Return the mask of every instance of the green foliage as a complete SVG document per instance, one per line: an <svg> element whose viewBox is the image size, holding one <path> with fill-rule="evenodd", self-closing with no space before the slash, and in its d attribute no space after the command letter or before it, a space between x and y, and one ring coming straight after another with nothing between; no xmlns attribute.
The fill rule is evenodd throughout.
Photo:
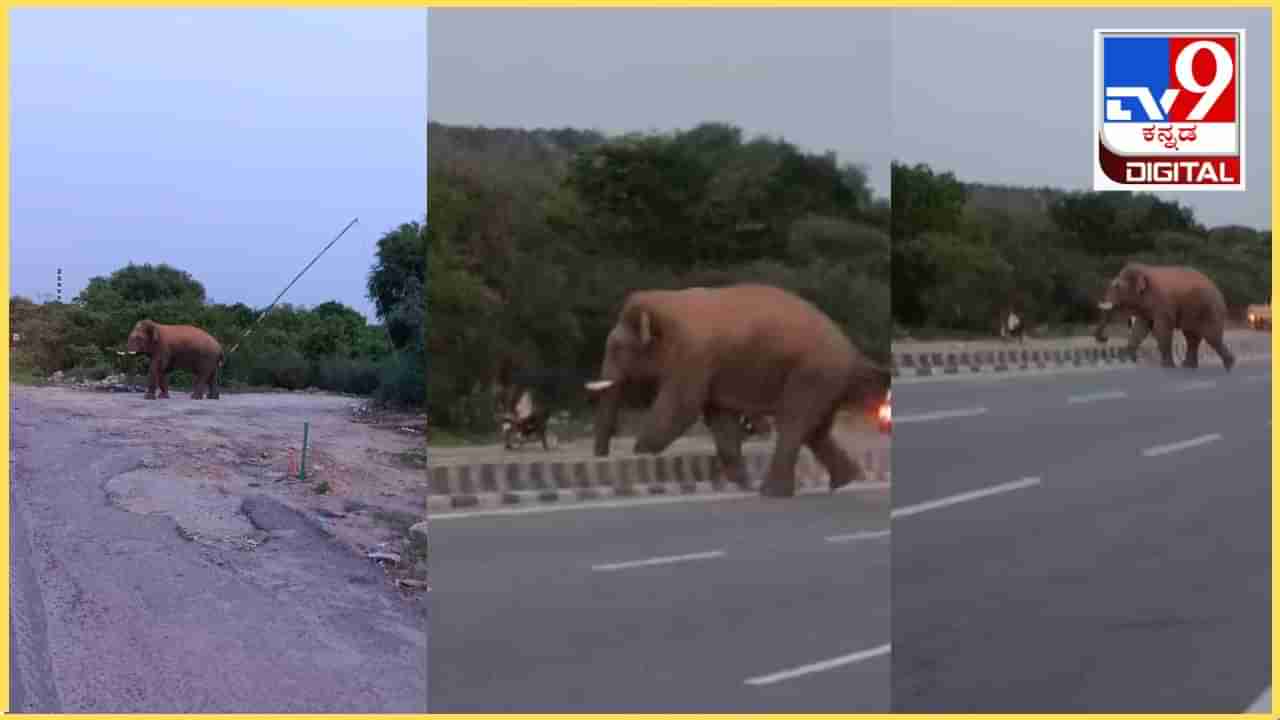
<svg viewBox="0 0 1280 720"><path fill-rule="evenodd" d="M628 291L647 288L672 288L756 280L788 287L824 308L872 357L887 358L889 335L889 207L886 199L873 197L864 168L840 165L833 156L807 153L780 139L746 139L736 126L708 123L680 132L609 137L573 130L517 130L450 127L432 123L429 127L426 344L428 363L428 405L434 428L470 436L494 429L493 383L505 367L545 378L538 394L559 407L575 408L584 402L579 381L598 372L605 338Z"/></svg>
<svg viewBox="0 0 1280 720"><path fill-rule="evenodd" d="M388 403L419 408L424 402L423 392L404 377L416 356L420 387L422 383L423 276L425 272L419 225L410 222L383 236L379 243L378 263L371 274L369 289L387 325L369 325L360 313L337 302L326 302L308 310L285 303L276 306L257 324L260 311L243 304L206 304L204 287L188 274L169 266L129 265L105 277L94 278L72 304L37 305L22 297L11 298L11 326L22 338L14 352L18 368L29 368L44 376L59 370L74 371L73 375L98 379L115 372L146 373L147 358L117 356L134 324L145 317L167 324L194 324L220 339L226 352L239 342L237 350L228 356L221 376L224 383L295 390L310 387L375 397ZM190 387L190 375L181 371L169 376L174 387ZM397 339L402 349L394 356Z"/></svg>
<svg viewBox="0 0 1280 720"><path fill-rule="evenodd" d="M188 273L163 263L158 265L130 263L109 276L92 278L85 289L74 301L85 304L113 306L122 303L150 303L168 301L202 304L206 299L205 288Z"/></svg>
<svg viewBox="0 0 1280 720"><path fill-rule="evenodd" d="M378 316L386 323L392 343L397 349L412 345L421 334L423 298L422 285L425 281L427 256L425 228L417 222L409 222L386 234L378 242L375 267L370 272L368 283L369 297L374 301Z"/></svg>
<svg viewBox="0 0 1280 720"><path fill-rule="evenodd" d="M927 328L989 336L997 332L1001 314L1015 308L1031 327L1080 326L1097 321L1096 301L1104 286L1126 261L1191 265L1207 273L1222 290L1233 313L1239 316L1247 304L1270 301L1270 233L1237 226L1207 229L1200 225L1189 208L1147 194L1075 192L960 183L951 173L936 173L926 165L893 165L893 316L896 324L917 330Z"/></svg>
<svg viewBox="0 0 1280 720"><path fill-rule="evenodd" d="M379 377L380 383L375 393L375 399L387 405L401 407L418 407L426 403L426 371L423 354L413 350L401 350L392 355L382 364Z"/></svg>

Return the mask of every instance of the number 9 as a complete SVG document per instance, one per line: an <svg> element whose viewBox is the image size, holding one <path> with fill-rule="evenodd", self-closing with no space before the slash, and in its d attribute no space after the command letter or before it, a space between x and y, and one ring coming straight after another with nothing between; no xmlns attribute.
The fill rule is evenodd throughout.
<svg viewBox="0 0 1280 720"><path fill-rule="evenodd" d="M1189 121L1201 121L1221 96L1233 76L1234 68L1230 53L1221 45L1211 41L1201 40L1190 44L1179 53L1175 63L1175 74L1180 85L1187 90L1201 95L1200 99L1188 115ZM1195 56L1202 50L1208 50L1215 58L1215 74L1209 85L1202 85L1194 78L1193 63Z"/></svg>

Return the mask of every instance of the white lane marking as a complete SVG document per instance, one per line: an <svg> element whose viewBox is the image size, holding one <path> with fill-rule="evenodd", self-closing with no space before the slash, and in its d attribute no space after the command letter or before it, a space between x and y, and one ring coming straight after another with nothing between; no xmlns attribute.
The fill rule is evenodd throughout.
<svg viewBox="0 0 1280 720"><path fill-rule="evenodd" d="M510 516L588 510L620 509L680 503L716 502L759 498L759 492L753 491L723 491L718 494L643 498L609 501L596 500L561 505L551 504L522 507L497 508L467 511L453 511L438 513L428 511L428 521L476 518L492 516ZM866 483L853 483L838 490L835 495L888 490L892 485L888 482L870 482ZM806 488L798 491L797 495L827 495L832 494L827 488Z"/></svg>
<svg viewBox="0 0 1280 720"><path fill-rule="evenodd" d="M1122 399L1128 397L1128 393L1124 391L1107 391L1078 395L1073 395L1068 397L1068 404L1081 404L1112 399Z"/></svg>
<svg viewBox="0 0 1280 720"><path fill-rule="evenodd" d="M1272 710L1271 703L1271 690L1269 686L1245 712L1252 714L1271 714Z"/></svg>
<svg viewBox="0 0 1280 720"><path fill-rule="evenodd" d="M1222 439L1221 435L1217 433L1213 433L1197 437L1189 440L1148 448L1142 451L1142 455L1146 457L1155 457L1210 443Z"/></svg>
<svg viewBox="0 0 1280 720"><path fill-rule="evenodd" d="M878 647L799 667L770 674L747 679L744 684L756 686L767 685L801 676L824 671L889 654L891 650L891 644L886 644Z"/></svg>
<svg viewBox="0 0 1280 720"><path fill-rule="evenodd" d="M905 517L932 510L997 494L1021 489L1041 484L1041 479L1037 477L1028 477L1020 480L945 497L892 510L890 514L891 518Z"/></svg>
<svg viewBox="0 0 1280 720"><path fill-rule="evenodd" d="M884 530L882 531L863 531L846 534L836 535L825 538L826 542L835 543L859 541L860 540L870 540L890 537L891 530Z"/></svg>
<svg viewBox="0 0 1280 720"><path fill-rule="evenodd" d="M1209 389L1216 387L1216 381L1208 380L1193 381L1177 384L1171 389L1175 392L1183 392L1192 390Z"/></svg>
<svg viewBox="0 0 1280 720"><path fill-rule="evenodd" d="M617 570L660 565L717 558L725 555L725 551L717 550L708 552L694 553L682 555L657 557L640 560L607 564L593 565L591 570L598 571L613 571Z"/></svg>
<svg viewBox="0 0 1280 720"><path fill-rule="evenodd" d="M894 419L895 424L900 424L916 422L925 422L962 417L970 417L984 414L989 411L984 407L975 407L955 410L948 410L917 414L901 415Z"/></svg>

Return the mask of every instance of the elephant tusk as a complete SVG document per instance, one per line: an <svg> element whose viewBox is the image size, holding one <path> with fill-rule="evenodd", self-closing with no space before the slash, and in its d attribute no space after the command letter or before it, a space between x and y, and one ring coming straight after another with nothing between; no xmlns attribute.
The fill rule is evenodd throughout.
<svg viewBox="0 0 1280 720"><path fill-rule="evenodd" d="M1112 302L1099 302L1098 307L1100 309L1106 311L1113 309L1114 305Z"/></svg>
<svg viewBox="0 0 1280 720"><path fill-rule="evenodd" d="M586 383L586 389L590 391L595 392L607 389L611 387L616 383L612 380L598 380Z"/></svg>

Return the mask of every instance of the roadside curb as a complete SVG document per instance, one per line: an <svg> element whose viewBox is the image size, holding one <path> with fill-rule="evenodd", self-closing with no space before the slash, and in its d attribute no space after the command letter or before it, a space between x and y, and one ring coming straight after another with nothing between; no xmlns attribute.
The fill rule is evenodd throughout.
<svg viewBox="0 0 1280 720"><path fill-rule="evenodd" d="M1159 363L1158 350L1149 344L1139 348L1136 360L1121 347L1068 347L1028 350L982 350L951 352L927 352L893 353L891 360L891 370L894 377L958 376L994 373L1016 374L1076 367L1099 366L1129 367ZM1270 339L1266 337L1265 342L1240 342L1233 348L1238 360L1248 359L1270 355ZM1201 347L1202 367L1206 359L1216 358L1211 349Z"/></svg>
<svg viewBox="0 0 1280 720"><path fill-rule="evenodd" d="M719 460L714 454L706 452L593 459L512 461L449 465L429 468L428 513L459 509L554 503L590 502L594 500L688 495L741 494L743 489L725 479ZM865 471L867 482L890 483L890 450L886 449L860 451L857 458ZM829 476L806 449L797 465L798 490L826 489ZM749 475L757 479L764 474L772 452L743 453Z"/></svg>

